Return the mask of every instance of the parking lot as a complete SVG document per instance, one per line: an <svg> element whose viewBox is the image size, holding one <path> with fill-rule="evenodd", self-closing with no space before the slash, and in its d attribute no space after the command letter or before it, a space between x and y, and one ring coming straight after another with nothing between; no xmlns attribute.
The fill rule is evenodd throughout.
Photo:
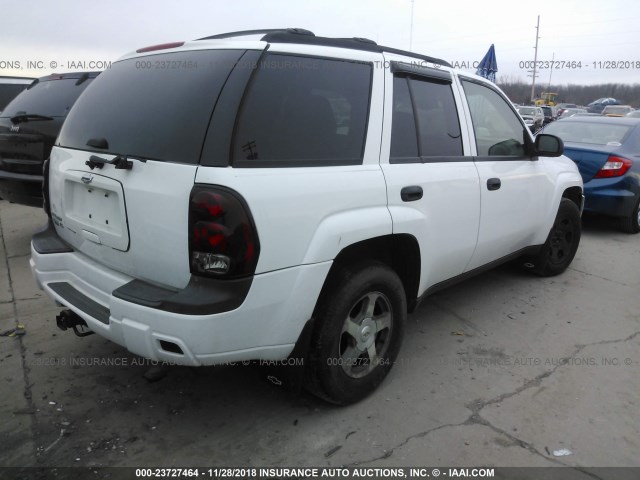
<svg viewBox="0 0 640 480"><path fill-rule="evenodd" d="M640 446L640 294L640 237L618 232L607 219L586 219L580 248L568 271L559 277L537 278L509 264L429 297L410 318L400 357L388 378L372 396L352 406L337 409L309 395L288 390L273 369L261 365L196 368L154 365L95 335L84 338L57 329L54 318L60 309L35 286L29 267L29 237L46 221L42 210L0 202L0 331L24 326L25 335L0 337L1 404L0 466L422 466L578 466L572 478L593 478L579 469L585 467L638 466Z"/></svg>

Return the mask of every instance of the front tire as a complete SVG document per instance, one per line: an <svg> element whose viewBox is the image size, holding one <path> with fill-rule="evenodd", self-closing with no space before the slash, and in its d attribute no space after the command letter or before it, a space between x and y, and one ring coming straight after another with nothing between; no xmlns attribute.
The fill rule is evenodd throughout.
<svg viewBox="0 0 640 480"><path fill-rule="evenodd" d="M538 254L534 257L528 259L528 263L533 264L532 270L537 274L541 276L552 276L557 275L565 271L571 263L577 251L581 236L581 220L579 210L575 203L566 198L562 198L554 224L545 243Z"/></svg>
<svg viewBox="0 0 640 480"><path fill-rule="evenodd" d="M316 313L315 326L310 349L307 387L312 393L329 402L340 405L346 405L359 401L377 388L393 366L401 345L407 311L406 297L403 285L396 273L383 263L369 262L348 267L340 267L332 274L330 287L321 296Z"/></svg>

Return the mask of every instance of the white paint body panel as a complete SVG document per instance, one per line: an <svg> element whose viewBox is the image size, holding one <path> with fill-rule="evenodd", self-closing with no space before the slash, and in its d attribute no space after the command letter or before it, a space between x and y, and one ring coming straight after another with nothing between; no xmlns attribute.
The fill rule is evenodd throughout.
<svg viewBox="0 0 640 480"><path fill-rule="evenodd" d="M390 234L411 234L419 243L421 260L418 296L432 286L526 247L543 243L551 227L564 189L582 184L575 165L564 157L524 162L474 162L475 142L468 108L454 71L453 91L459 110L465 161L422 164L389 164L393 81L385 60L414 61L409 57L310 45L272 44L269 51L374 62L369 120L362 165L295 168L229 168L134 160L132 170L117 170L111 165L92 171L84 164L92 153L55 147L51 155L50 172L51 205L58 235L73 248L74 252L41 254L32 248L31 268L38 283L52 298L65 303L49 285L63 281L110 311L108 325L73 307L93 331L145 357L188 365L201 365L253 359L281 360L291 353L306 321L310 319L333 260L343 249L358 242ZM113 296L111 292L135 279L181 290L189 283L188 234L189 193L195 184L221 185L240 193L250 208L260 242L260 254L252 285L243 303L233 310L210 315L180 315L128 302ZM226 40L190 42L182 50L217 48L264 49L264 42ZM102 210L97 200L82 204L89 194L80 182L89 174L98 193L113 192L114 196ZM402 187L419 184L425 193L420 201L404 202L399 198ZM499 191L486 191L486 179L499 176L504 182ZM172 341L185 352L181 355L162 350L160 340ZM116 218L108 227L102 222Z"/></svg>

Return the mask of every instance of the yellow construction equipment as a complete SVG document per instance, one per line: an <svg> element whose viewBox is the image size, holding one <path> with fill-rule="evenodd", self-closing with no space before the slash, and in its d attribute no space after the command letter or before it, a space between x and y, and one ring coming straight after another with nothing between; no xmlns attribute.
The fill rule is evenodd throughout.
<svg viewBox="0 0 640 480"><path fill-rule="evenodd" d="M558 93L543 92L540 97L540 98L535 100L535 106L557 106Z"/></svg>

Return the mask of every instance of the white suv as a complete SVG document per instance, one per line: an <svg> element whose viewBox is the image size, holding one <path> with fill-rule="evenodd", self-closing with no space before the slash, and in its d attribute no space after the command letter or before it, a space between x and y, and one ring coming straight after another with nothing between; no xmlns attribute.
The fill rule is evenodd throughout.
<svg viewBox="0 0 640 480"><path fill-rule="evenodd" d="M248 360L283 360L294 354L304 359L307 388L318 395L339 405L357 401L375 389L389 371L400 349L405 319L422 298L438 289L507 260L519 258L540 275L554 275L566 270L579 245L582 181L574 163L562 155L563 144L556 136L531 134L504 94L494 84L471 74L453 71L445 61L380 46L365 39L324 39L304 30L241 32L142 49L117 61L88 87L69 114L51 156L45 188L50 225L33 237L31 267L40 287L67 309L58 318L59 326L84 334L91 330L146 358L196 366Z"/></svg>

